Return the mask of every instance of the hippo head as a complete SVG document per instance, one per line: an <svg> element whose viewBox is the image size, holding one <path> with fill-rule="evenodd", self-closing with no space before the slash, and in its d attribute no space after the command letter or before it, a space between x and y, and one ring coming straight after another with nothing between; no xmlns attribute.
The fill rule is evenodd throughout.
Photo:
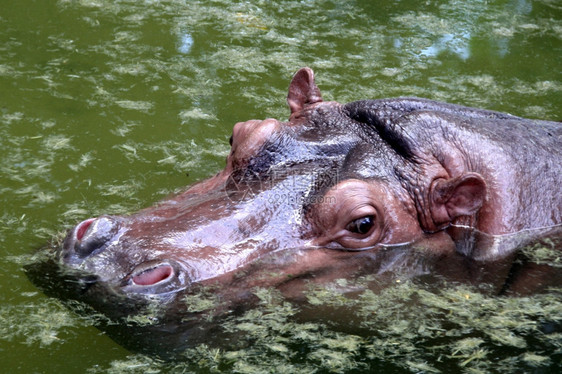
<svg viewBox="0 0 562 374"><path fill-rule="evenodd" d="M433 278L492 285L499 292L528 283L521 269L512 273L513 249L529 242L526 236L494 235L560 224L559 203L546 203L557 194L527 195L535 179L542 183L550 176L559 181L559 168L549 166L550 153L559 148L554 135L560 132L559 124L531 121L505 114L414 98L367 100L344 104L323 101L311 70L304 67L293 77L287 98L291 113L287 122L270 119L236 123L230 142L232 147L223 170L182 193L129 216L106 215L85 220L69 231L62 244L48 256L47 266L36 266L28 272L31 279L48 293L61 298L82 301L110 318L109 326L98 326L128 348L161 352L181 352L181 348L200 343L211 344L208 337L215 335L221 345L225 335L208 331L233 331L216 325L260 304L259 290L268 289L297 305L300 318L332 318L331 323L347 323L349 310L328 311L306 301L311 287L338 284L339 279L353 280L353 286L343 291L357 296L361 290L377 291L394 283L394 276L416 277L427 281ZM545 167L536 167L542 178L534 178L524 164L520 170L513 157L529 160L528 149L536 161L538 152L544 152ZM537 210L524 208L535 202L553 209L552 214L536 215ZM197 299L210 294L213 302L200 304ZM134 326L130 316L140 317L138 329ZM118 326L126 332L108 331Z"/></svg>
<svg viewBox="0 0 562 374"><path fill-rule="evenodd" d="M272 254L291 250L301 255L286 272L297 276L316 267L342 268L340 256L358 251L373 252L384 246L410 242L437 231L456 217L471 215L481 207L486 185L478 174L470 173L451 178L441 163L426 162L417 156L416 145L397 124L398 113L404 114L404 101L382 102L374 109L362 101L345 105L334 102L324 102L310 69L304 68L295 75L289 87L288 102L291 112L288 123L272 119L242 122L235 125L225 169L209 179L196 184L180 195L129 216L103 216L83 221L70 231L58 253L59 260L65 267L81 272L125 295L171 295L206 282L227 282L235 273ZM422 104L409 102L409 107Z"/></svg>

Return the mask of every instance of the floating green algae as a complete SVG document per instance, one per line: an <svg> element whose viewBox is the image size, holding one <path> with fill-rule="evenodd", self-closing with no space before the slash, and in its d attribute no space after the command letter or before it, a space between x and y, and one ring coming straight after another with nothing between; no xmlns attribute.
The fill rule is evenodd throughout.
<svg viewBox="0 0 562 374"><path fill-rule="evenodd" d="M538 295L531 297L502 297L485 295L466 285L443 284L443 289L436 292L426 285L418 285L413 282L402 282L377 294L367 291L348 299L348 310L355 310L363 316L362 322L363 332L359 334L336 331L320 319L316 322L298 321L299 307L280 299L274 290L259 289L255 292L260 295L260 305L244 314L222 323L223 328L238 334L237 349L233 347L218 348L200 345L183 353L187 361L170 363L151 361L150 367L166 372L180 370L187 372L222 372L243 373L260 372L269 373L368 372L379 369L395 372L513 372L537 368L554 369L562 356L562 333L544 331L545 324L558 324L562 323L560 290L548 295ZM132 363L139 361L139 356L133 356Z"/></svg>
<svg viewBox="0 0 562 374"><path fill-rule="evenodd" d="M16 306L9 305L0 308L0 331L3 337L9 341L22 340L28 345L37 344L42 347L48 346L52 344L64 340L61 337L69 327L76 327L78 323L77 319L61 304L54 300L50 300L40 308L33 304L20 304Z"/></svg>

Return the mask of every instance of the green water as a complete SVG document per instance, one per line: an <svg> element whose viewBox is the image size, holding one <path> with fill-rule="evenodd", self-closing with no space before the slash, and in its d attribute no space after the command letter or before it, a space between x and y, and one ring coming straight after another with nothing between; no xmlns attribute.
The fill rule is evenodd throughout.
<svg viewBox="0 0 562 374"><path fill-rule="evenodd" d="M145 206L221 169L229 149L228 140L234 123L253 118L287 118L286 91L291 75L301 66L312 66L325 99L341 101L399 96L417 96L503 111L527 117L562 120L562 6L558 0L434 1L338 1L318 0L284 1L63 0L0 0L0 362L5 373L166 372L226 370L236 372L342 372L355 368L360 372L374 355L383 369L430 373L448 356L453 357L457 370L490 372L494 359L479 351L482 342L463 336L449 349L428 348L409 357L407 366L402 358L417 347L406 334L423 336L425 325L399 335L400 323L385 339L363 342L354 335L321 334L307 326L294 327L308 333L310 357L296 360L274 336L278 333L288 340L293 335L269 325L263 327L271 336L250 350L226 352L201 349L188 353L193 366L183 367L181 362L165 363L126 351L92 326L92 322L67 311L58 301L45 297L28 281L22 269L33 251L78 221L102 213L128 213ZM495 370L513 370L524 365L539 370L557 367L547 356L562 353L562 336L549 337L553 352L538 351L511 336L519 331L515 326L493 341L507 352ZM560 291L535 298L515 298L495 306L509 310L534 310L519 322L531 324L537 315L562 318L559 312L546 307L562 305ZM501 318L502 311L485 309L484 316ZM470 329L489 329L490 325L471 325ZM493 298L479 300L487 306ZM376 344L386 347L373 353Z"/></svg>

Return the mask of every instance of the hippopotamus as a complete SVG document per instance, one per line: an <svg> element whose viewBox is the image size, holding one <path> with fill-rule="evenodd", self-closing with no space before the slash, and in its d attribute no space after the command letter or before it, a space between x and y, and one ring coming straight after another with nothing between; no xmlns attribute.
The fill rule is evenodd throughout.
<svg viewBox="0 0 562 374"><path fill-rule="evenodd" d="M107 312L128 314L139 301L158 299L161 305L174 305L178 325L202 325L201 319L184 317L198 314L180 299L210 284L223 302L222 312L246 306L254 287L275 287L289 297L298 297L306 282L321 282L359 274L388 272L397 261L414 273L448 270L456 276L474 276L475 266L467 270L466 259L484 262L507 258L521 242L499 245L495 239L521 232L544 232L562 225L562 124L555 122L526 119L508 114L417 98L362 100L345 104L323 100L312 70L304 67L295 74L288 89L289 121L272 119L241 121L234 126L225 168L214 176L187 188L184 192L128 216L103 215L85 220L73 227L55 253L55 261L73 281L65 286L80 289L74 295ZM500 271L491 271L504 290L511 259ZM199 341L195 329L185 329L181 341ZM411 243L425 243L422 249L411 250ZM404 248L410 248L406 258Z"/></svg>

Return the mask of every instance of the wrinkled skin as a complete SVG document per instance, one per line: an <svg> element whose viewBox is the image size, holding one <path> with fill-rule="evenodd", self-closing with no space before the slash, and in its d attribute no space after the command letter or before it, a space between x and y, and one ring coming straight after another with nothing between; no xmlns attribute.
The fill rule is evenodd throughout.
<svg viewBox="0 0 562 374"><path fill-rule="evenodd" d="M182 334L167 340L170 345L203 340L194 327L204 325L179 299L209 285L223 302L215 313L231 313L251 301L253 287L277 287L286 297L298 299L307 282L320 283L334 279L405 270L413 275L439 272L472 282L489 281L497 285L496 291L505 291L515 248L526 243L525 239L492 246L495 236L535 229L538 234L553 230L562 223L562 146L562 127L559 123L524 119L506 114L413 98L370 100L348 103L324 102L310 69L303 68L294 76L289 89L288 102L291 112L288 123L272 119L236 123L225 168L215 176L199 183L178 196L126 217L104 216L84 221L71 230L56 255L65 280L72 279L75 296L110 314L126 315L145 300L157 298L180 322L167 324L166 331L175 331L183 324ZM509 280L513 284L526 283L523 272L520 278ZM424 243L413 249L405 243ZM481 264L494 260L491 269Z"/></svg>

